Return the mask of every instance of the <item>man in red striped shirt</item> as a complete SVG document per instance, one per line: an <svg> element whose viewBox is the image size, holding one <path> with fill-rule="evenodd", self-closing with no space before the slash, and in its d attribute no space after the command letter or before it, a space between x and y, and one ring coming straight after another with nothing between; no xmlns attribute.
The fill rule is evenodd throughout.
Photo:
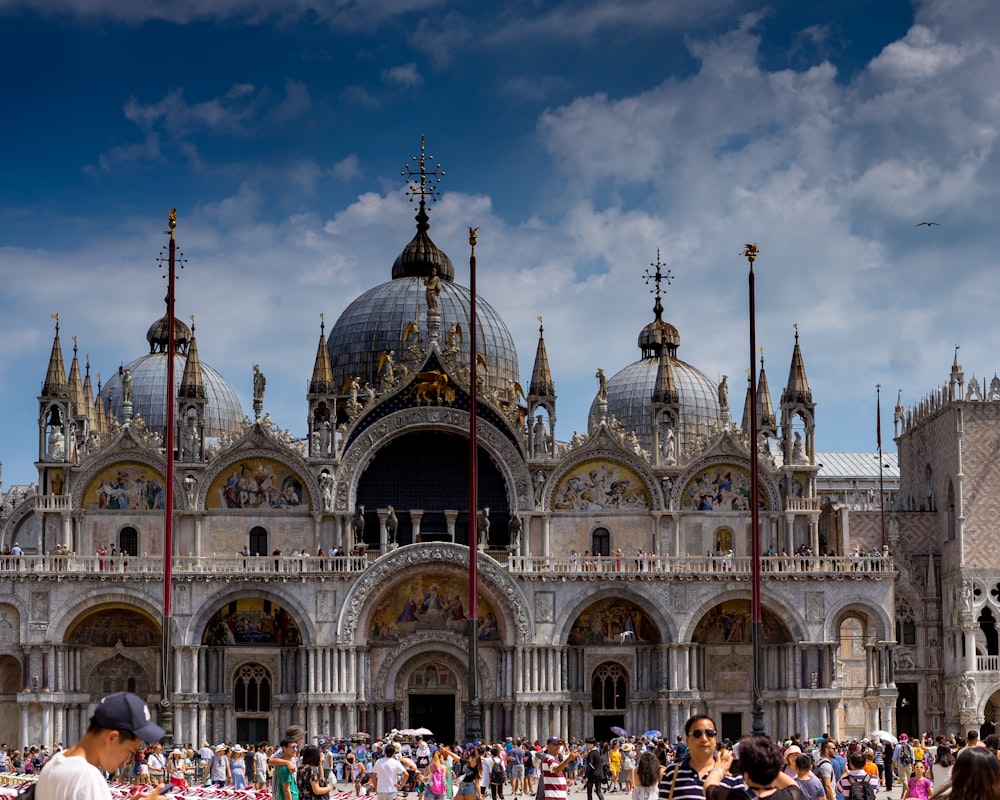
<svg viewBox="0 0 1000 800"><path fill-rule="evenodd" d="M574 752L563 753L564 739L552 736L548 738L546 750L542 757L542 779L544 783L544 792L545 800L567 800L567 781L564 775L563 771L576 756Z"/></svg>

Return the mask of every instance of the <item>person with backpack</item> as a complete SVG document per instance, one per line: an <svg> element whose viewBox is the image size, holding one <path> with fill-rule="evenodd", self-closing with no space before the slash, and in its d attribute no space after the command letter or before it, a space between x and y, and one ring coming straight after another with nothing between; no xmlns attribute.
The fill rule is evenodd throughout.
<svg viewBox="0 0 1000 800"><path fill-rule="evenodd" d="M866 759L863 752L858 751L850 754L848 758L848 769L838 782L838 791L848 800L874 800L879 784L878 774L871 775L865 770Z"/></svg>
<svg viewBox="0 0 1000 800"><path fill-rule="evenodd" d="M506 782L506 771L499 747L493 746L483 760L484 771L489 769L489 787L491 800L504 800L504 785Z"/></svg>
<svg viewBox="0 0 1000 800"><path fill-rule="evenodd" d="M902 733L899 737L899 742L893 751L892 764L895 769L896 777L901 785L906 786L910 778L914 762L914 754L906 733Z"/></svg>

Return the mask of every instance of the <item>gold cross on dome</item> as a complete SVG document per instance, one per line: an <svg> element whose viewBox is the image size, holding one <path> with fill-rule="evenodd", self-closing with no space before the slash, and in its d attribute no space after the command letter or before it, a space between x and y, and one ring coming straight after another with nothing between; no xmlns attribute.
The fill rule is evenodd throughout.
<svg viewBox="0 0 1000 800"><path fill-rule="evenodd" d="M411 161L417 165L415 169L411 163L406 163L401 174L408 185L407 191L410 196L412 202L419 196L420 205L424 206L425 200L429 198L431 202L435 202L440 191L437 187L445 173L439 163L433 165L434 169L428 169L427 159L433 161L434 156L425 154L425 134L421 133L420 155L411 157Z"/></svg>

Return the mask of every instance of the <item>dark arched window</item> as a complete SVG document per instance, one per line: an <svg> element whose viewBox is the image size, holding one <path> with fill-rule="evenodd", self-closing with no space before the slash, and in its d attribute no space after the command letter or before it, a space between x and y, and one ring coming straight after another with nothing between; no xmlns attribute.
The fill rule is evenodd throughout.
<svg viewBox="0 0 1000 800"><path fill-rule="evenodd" d="M133 527L128 526L122 529L119 534L119 551L123 554L136 555L138 552L138 531Z"/></svg>
<svg viewBox="0 0 1000 800"><path fill-rule="evenodd" d="M245 664L238 669L235 679L233 694L236 713L247 712L269 712L271 708L271 678L267 669L259 664Z"/></svg>
<svg viewBox="0 0 1000 800"><path fill-rule="evenodd" d="M263 526L254 526L249 533L249 549L251 554L256 555L266 555L269 553L268 540L268 532Z"/></svg>
<svg viewBox="0 0 1000 800"><path fill-rule="evenodd" d="M592 706L595 711L623 710L627 708L628 694L627 678L625 672L621 666L612 662L605 662L595 669L592 680Z"/></svg>
<svg viewBox="0 0 1000 800"><path fill-rule="evenodd" d="M610 546L610 533L607 528L599 527L592 532L592 545L591 552L596 556L609 556L611 551Z"/></svg>

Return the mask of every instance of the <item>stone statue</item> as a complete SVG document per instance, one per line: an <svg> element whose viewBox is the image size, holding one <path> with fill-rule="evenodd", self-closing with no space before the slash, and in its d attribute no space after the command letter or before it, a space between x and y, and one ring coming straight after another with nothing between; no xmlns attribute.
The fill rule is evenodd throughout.
<svg viewBox="0 0 1000 800"><path fill-rule="evenodd" d="M975 680L970 676L966 676L960 681L959 691L960 703L962 711L974 711L976 706Z"/></svg>
<svg viewBox="0 0 1000 800"><path fill-rule="evenodd" d="M673 429L668 422L664 422L665 431L661 447L663 456L664 463L669 464L673 464L676 459L676 446L675 435Z"/></svg>
<svg viewBox="0 0 1000 800"><path fill-rule="evenodd" d="M358 396L361 388L359 376L355 376L350 382L349 391L349 401L357 406L358 403Z"/></svg>
<svg viewBox="0 0 1000 800"><path fill-rule="evenodd" d="M333 510L334 504L334 491L335 479L328 471L324 470L319 477L323 499L324 511L329 512Z"/></svg>
<svg viewBox="0 0 1000 800"><path fill-rule="evenodd" d="M794 438L792 456L793 463L798 464L805 463L805 452L803 439L800 432L796 431L794 434Z"/></svg>
<svg viewBox="0 0 1000 800"><path fill-rule="evenodd" d="M57 425L52 425L48 439L48 448L47 446L49 460L58 461L62 460L65 455L65 446L64 437L61 431L61 426Z"/></svg>
<svg viewBox="0 0 1000 800"><path fill-rule="evenodd" d="M489 507L484 507L477 520L477 525L478 543L481 548L485 548L488 544L489 531L490 529Z"/></svg>
<svg viewBox="0 0 1000 800"><path fill-rule="evenodd" d="M119 375L121 388L122 400L123 404L131 404L133 395L134 383L130 370L119 367Z"/></svg>
<svg viewBox="0 0 1000 800"><path fill-rule="evenodd" d="M398 526L398 520L395 512L393 506L389 505L388 508L388 514L386 520L386 529L389 541L392 545L396 545L396 537Z"/></svg>
<svg viewBox="0 0 1000 800"><path fill-rule="evenodd" d="M192 508L195 506L196 498L196 490L197 480L190 474L185 476L183 481L185 492L185 496L188 508Z"/></svg>
<svg viewBox="0 0 1000 800"><path fill-rule="evenodd" d="M535 498L536 504L540 504L542 500L544 485L545 485L546 477L544 471L538 469L534 476L534 482Z"/></svg>
<svg viewBox="0 0 1000 800"><path fill-rule="evenodd" d="M317 430L313 430L310 435L310 456L315 457L321 454L321 443L320 432Z"/></svg>
<svg viewBox="0 0 1000 800"><path fill-rule="evenodd" d="M601 402L607 402L607 380L602 368L599 368L595 374L597 380L599 385L597 399Z"/></svg>
<svg viewBox="0 0 1000 800"><path fill-rule="evenodd" d="M542 416L538 414L532 432L534 455L536 458L543 457L547 454L548 438Z"/></svg>
<svg viewBox="0 0 1000 800"><path fill-rule="evenodd" d="M966 400L977 401L982 401L982 396L979 385L978 380L973 376L969 383L966 396Z"/></svg>
<svg viewBox="0 0 1000 800"><path fill-rule="evenodd" d="M259 365L254 364L253 369L253 398L255 403L263 401L264 394L266 386L266 377L261 371Z"/></svg>
<svg viewBox="0 0 1000 800"><path fill-rule="evenodd" d="M357 505L354 517L352 523L352 527L356 544L362 544L365 525L364 512L364 505Z"/></svg>
<svg viewBox="0 0 1000 800"><path fill-rule="evenodd" d="M728 375L723 375L720 383L718 386L718 399L721 408L728 408Z"/></svg>
<svg viewBox="0 0 1000 800"><path fill-rule="evenodd" d="M321 428L320 434L320 439L319 452L324 455L328 455L331 453L332 435L332 427L329 420L325 420Z"/></svg>
<svg viewBox="0 0 1000 800"><path fill-rule="evenodd" d="M425 297L428 314L440 315L440 310L439 297L441 289L441 283L436 266L432 266L430 275L427 276L424 281L425 289Z"/></svg>
<svg viewBox="0 0 1000 800"><path fill-rule="evenodd" d="M519 550L521 537L522 525L520 518L515 513L511 513L508 525L509 547L514 550Z"/></svg>

